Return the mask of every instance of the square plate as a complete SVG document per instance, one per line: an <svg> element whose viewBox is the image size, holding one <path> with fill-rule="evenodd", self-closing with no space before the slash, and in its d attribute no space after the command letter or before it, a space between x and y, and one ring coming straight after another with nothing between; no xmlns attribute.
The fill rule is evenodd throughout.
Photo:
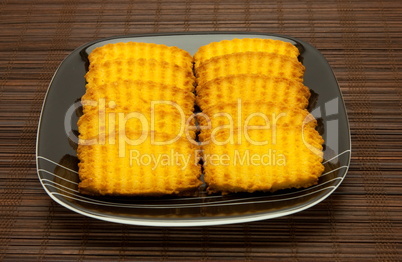
<svg viewBox="0 0 402 262"><path fill-rule="evenodd" d="M349 125L342 95L331 68L320 52L308 43L291 37L269 34L245 33L186 33L134 35L115 37L93 41L78 48L65 58L56 71L50 84L43 105L38 129L36 155L38 176L45 190L52 199L69 209L87 216L107 221L136 225L163 226L198 226L227 224L254 221L278 217L298 212L313 206L328 197L339 185L346 175L350 162L351 146ZM319 130L325 140L324 149L324 162L325 170L317 185L304 189L284 190L273 193L214 195L208 195L202 189L197 197L115 198L108 197L98 198L78 194L78 160L76 156L77 138L77 121L79 117L79 100L85 92L85 76L88 66L87 55L96 47L111 43L132 41L161 44L176 46L194 54L198 48L211 42L235 38L254 38L277 39L289 42L298 47L301 54L299 58L306 68L304 82L312 91L309 110L319 121Z"/></svg>

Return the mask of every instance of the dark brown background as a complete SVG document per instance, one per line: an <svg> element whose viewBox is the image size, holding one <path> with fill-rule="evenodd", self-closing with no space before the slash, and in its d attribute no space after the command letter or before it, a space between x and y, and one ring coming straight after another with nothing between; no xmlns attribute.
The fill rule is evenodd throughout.
<svg viewBox="0 0 402 262"><path fill-rule="evenodd" d="M66 261L131 260L239 260L326 261L401 261L402 159L402 87L401 83L402 51L402 1L323 1L304 0L282 1L135 1L53 0L9 1L0 1L0 237L0 261L50 260ZM38 118L44 95L54 71L63 58L78 46L92 40L116 35L158 32L180 32L184 31L242 31L286 34L310 42L322 52L332 67L341 87L346 102L351 125L353 150L351 167L345 181L331 197L314 207L294 215L272 220L244 224L196 228L154 228L114 224L83 217L53 202L40 186L35 169L35 143Z"/></svg>

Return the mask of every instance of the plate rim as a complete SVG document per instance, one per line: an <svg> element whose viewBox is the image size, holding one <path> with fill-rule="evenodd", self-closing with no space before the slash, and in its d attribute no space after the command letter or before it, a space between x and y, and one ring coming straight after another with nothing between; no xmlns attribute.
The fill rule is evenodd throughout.
<svg viewBox="0 0 402 262"><path fill-rule="evenodd" d="M350 124L344 97L338 81L331 66L321 52L313 45L303 40L286 35L273 33L252 32L238 31L202 31L198 32L175 32L153 33L133 34L113 36L94 40L81 45L76 48L63 58L56 69L50 81L43 99L42 105L39 117L36 138L35 158L37 175L42 187L50 198L62 206L70 210L85 216L109 222L132 225L148 226L163 227L161 226L172 227L181 227L204 226L223 225L252 222L276 218L286 216L297 213L312 207L323 201L335 191L340 186L347 174L350 167L352 151L352 146ZM220 217L219 218L213 217L203 220L195 218L188 219L170 220L137 219L133 218L125 219L101 216L80 210L60 200L52 194L49 191L43 182L39 170L39 139L41 128L42 118L48 95L55 77L63 64L70 55L74 52L80 50L79 54L84 50L93 45L100 42L122 38L149 37L184 35L220 35L229 34L273 36L288 39L299 43L306 44L313 48L316 52L323 60L327 65L336 83L341 100L343 109L345 113L345 124L346 124L349 148L343 152L349 152L346 167L344 173L339 181L331 190L321 197L305 206L276 213L264 212L259 214L249 215L244 215L240 217L234 217L230 218Z"/></svg>

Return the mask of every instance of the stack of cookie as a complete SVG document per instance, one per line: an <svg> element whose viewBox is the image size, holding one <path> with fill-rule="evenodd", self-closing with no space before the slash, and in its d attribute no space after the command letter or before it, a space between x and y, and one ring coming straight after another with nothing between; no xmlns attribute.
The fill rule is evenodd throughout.
<svg viewBox="0 0 402 262"><path fill-rule="evenodd" d="M195 79L192 72L193 58L187 52L176 47L153 44L128 42L128 43L107 44L92 51L89 57L89 70L85 77L87 82L85 95L81 98L84 113L78 123L80 141L77 152L80 160L79 171L81 182L79 186L82 193L96 195L153 195L178 194L196 189L199 185L200 168L194 160L197 147L193 141L196 133L188 127L193 123L186 121L193 114L195 97L193 93Z"/></svg>
<svg viewBox="0 0 402 262"><path fill-rule="evenodd" d="M322 138L315 129L317 122L306 110L310 93L308 88L303 85L304 66L298 61L299 51L292 43L268 39L235 39L211 43L200 48L195 55L195 70L197 78L197 103L203 112L197 117L201 127L200 139L203 143L203 151L205 180L211 192L240 192L273 191L281 189L306 187L316 184L323 170L322 159Z"/></svg>

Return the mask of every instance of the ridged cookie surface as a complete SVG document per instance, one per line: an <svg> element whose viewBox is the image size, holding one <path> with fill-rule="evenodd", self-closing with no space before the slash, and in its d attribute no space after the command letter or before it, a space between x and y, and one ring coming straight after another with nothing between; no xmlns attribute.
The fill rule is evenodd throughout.
<svg viewBox="0 0 402 262"><path fill-rule="evenodd" d="M193 113L195 97L192 92L186 91L173 86L169 86L164 84L151 81L143 81L139 80L135 81L126 80L103 84L98 86L87 87L85 94L81 98L84 113L91 110L98 110L103 102L106 109L113 109L127 112L134 111L141 109L160 108L175 109L179 112L181 111L187 116Z"/></svg>
<svg viewBox="0 0 402 262"><path fill-rule="evenodd" d="M77 153L80 160L79 169L80 182L79 187L81 193L93 195L108 195L121 196L150 195L154 196L170 194L179 194L187 191L196 189L201 183L199 179L200 173L200 167L194 160L196 157L197 147L189 142L185 139L180 139L173 143L165 145L158 145L151 141L149 136L142 141L140 133L129 133L125 136L117 136L114 143L110 143L108 137L105 144L98 143L90 145L79 145ZM161 142L169 137L159 133L158 138Z"/></svg>
<svg viewBox="0 0 402 262"><path fill-rule="evenodd" d="M121 42L119 43L109 44L96 48L90 53L88 57L90 64L90 69L94 67L97 64L102 64L108 60L123 59L153 59L170 63L191 70L193 63L192 64L193 59L191 55L186 51L177 47L151 43L129 42L125 43Z"/></svg>
<svg viewBox="0 0 402 262"><path fill-rule="evenodd" d="M302 82L305 69L303 65L298 60L282 55L272 53L258 52L244 52L242 53L237 53L214 57L208 60L196 69L197 81L198 85L202 85L211 80L221 77L237 74L256 74L274 77L280 77Z"/></svg>
<svg viewBox="0 0 402 262"><path fill-rule="evenodd" d="M210 107L197 116L199 125L203 127L202 131L199 136L200 141L206 141L211 139L211 136L219 136L219 134L228 130L244 130L260 128L270 129L274 129L277 127L297 127L301 129L308 125L315 129L317 122L315 119L307 110L303 109L289 107L283 104L258 100L256 101L225 103Z"/></svg>
<svg viewBox="0 0 402 262"><path fill-rule="evenodd" d="M204 62L214 57L219 56L236 53L243 52L262 52L273 53L288 56L295 59L300 55L299 50L293 44L279 40L266 39L254 38L246 38L242 39L225 40L218 42L213 42L204 46L200 47L194 56L196 64L196 69Z"/></svg>
<svg viewBox="0 0 402 262"><path fill-rule="evenodd" d="M201 109L204 110L210 107L223 103L237 102L239 99L243 102L261 100L268 102L282 103L288 105L289 107L306 108L308 104L308 100L310 96L310 92L308 88L299 82L281 78L277 78L258 75L234 75L215 79L201 86L197 87L197 96L196 100Z"/></svg>
<svg viewBox="0 0 402 262"><path fill-rule="evenodd" d="M192 70L186 69L182 67L165 62L152 59L126 59L122 60L109 60L101 64L95 64L88 72L85 76L87 83L86 87L94 87L113 82L124 80L134 80L151 81L164 84L170 86L175 86L181 89L189 91L193 91L194 87L194 78Z"/></svg>
<svg viewBox="0 0 402 262"><path fill-rule="evenodd" d="M317 183L319 177L324 169L322 163L322 139L315 129L308 127L302 129L294 127L277 127L274 134L272 130L250 130L247 134L225 133L216 141L203 146L203 152L205 180L211 192L237 192L276 191L281 189L309 187Z"/></svg>
<svg viewBox="0 0 402 262"><path fill-rule="evenodd" d="M194 119L188 123L186 117L173 109L158 109L154 110L146 109L140 109L136 111L124 112L107 110L102 112L94 110L86 113L80 118L77 124L81 139L89 140L94 139L100 140L105 135L110 136L122 131L129 132L143 132L150 135L162 133L169 135L170 139L174 139L178 137L186 137L193 140L195 137L195 132ZM188 129L188 125L194 126L194 129Z"/></svg>

